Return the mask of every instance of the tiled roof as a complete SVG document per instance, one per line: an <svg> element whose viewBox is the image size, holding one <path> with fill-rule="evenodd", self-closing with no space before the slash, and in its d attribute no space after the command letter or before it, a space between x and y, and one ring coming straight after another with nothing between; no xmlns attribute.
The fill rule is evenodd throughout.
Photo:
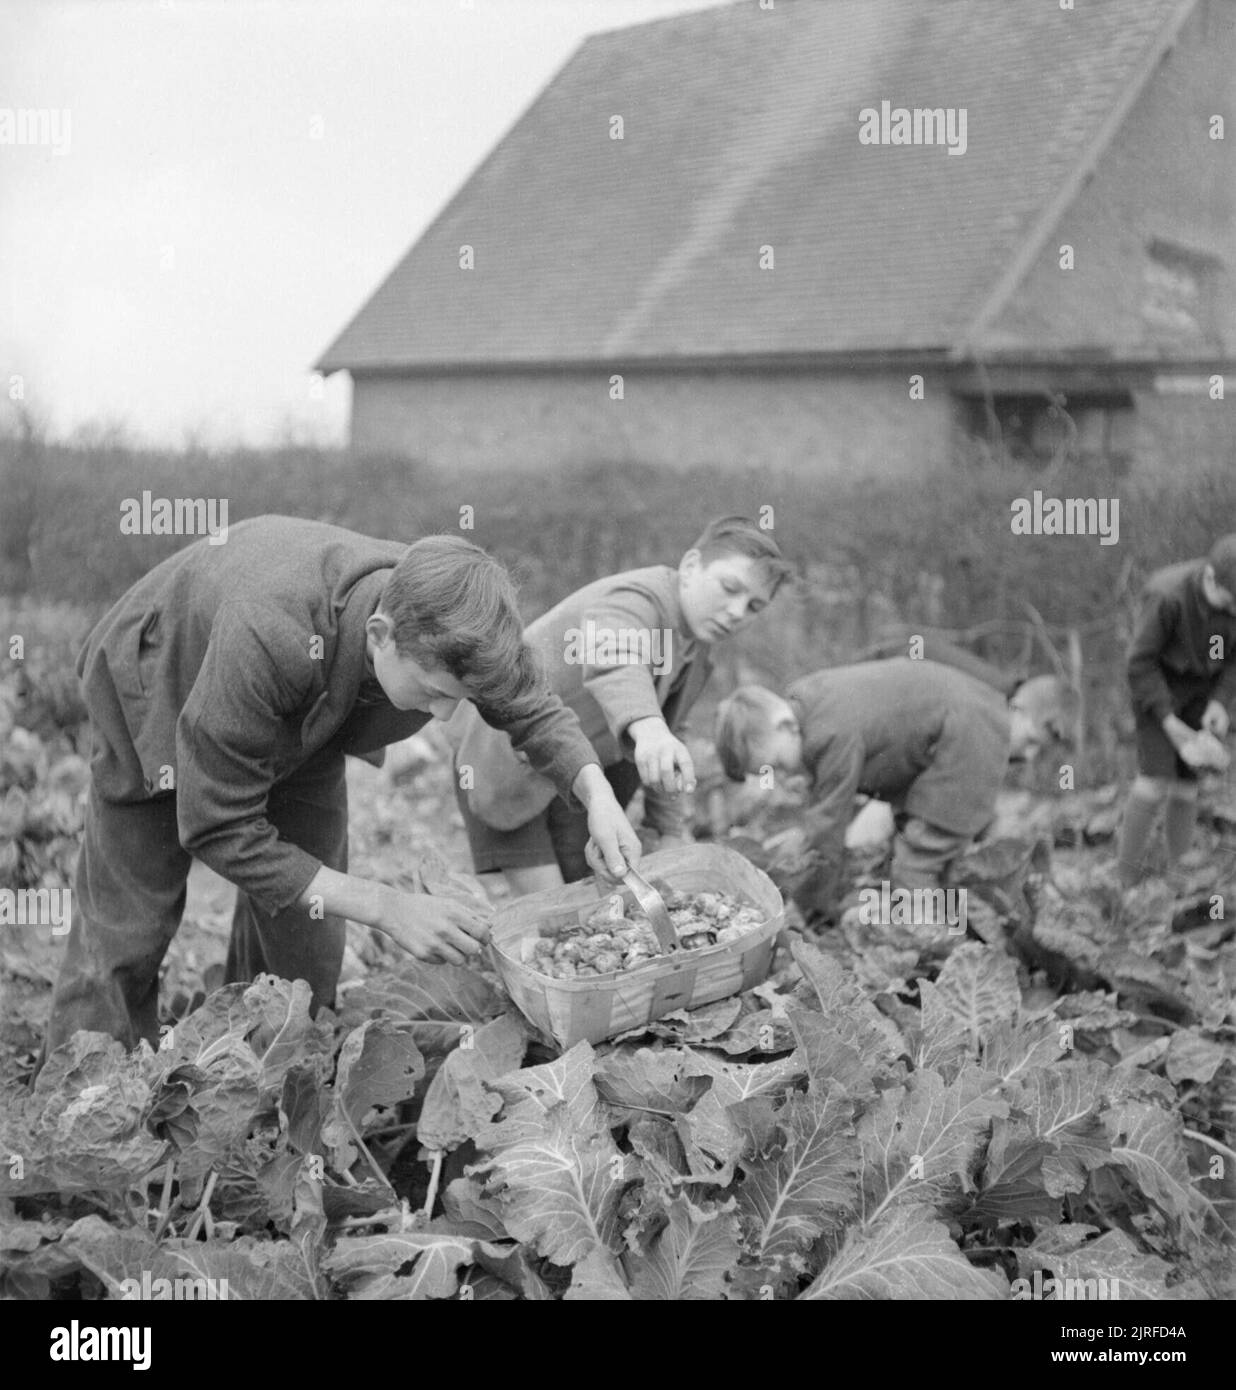
<svg viewBox="0 0 1236 1390"><path fill-rule="evenodd" d="M1078 0L1072 11L1041 0L782 0L771 11L744 1L589 38L380 286L318 364L325 371L480 363L561 362L954 349L986 305L1040 217L1093 150L1102 125L1144 79L1155 51L1189 6L1181 0ZM885 100L900 108L965 108L967 147L959 157L938 146L861 144L859 112ZM475 269L459 269L463 244L474 247ZM762 246L773 247L775 270L760 269ZM613 115L624 118L624 139L609 138Z"/></svg>

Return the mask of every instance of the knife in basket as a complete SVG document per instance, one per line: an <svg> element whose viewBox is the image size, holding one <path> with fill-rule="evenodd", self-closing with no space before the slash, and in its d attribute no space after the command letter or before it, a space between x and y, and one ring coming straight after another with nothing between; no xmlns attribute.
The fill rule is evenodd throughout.
<svg viewBox="0 0 1236 1390"><path fill-rule="evenodd" d="M629 868L622 881L632 892L640 907L647 916L658 939L662 952L668 954L678 949L678 938L662 895L635 870Z"/></svg>

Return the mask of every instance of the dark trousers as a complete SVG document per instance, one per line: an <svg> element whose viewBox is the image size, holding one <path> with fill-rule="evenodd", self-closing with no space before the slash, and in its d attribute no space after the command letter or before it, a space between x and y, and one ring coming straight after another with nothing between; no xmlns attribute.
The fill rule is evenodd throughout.
<svg viewBox="0 0 1236 1390"><path fill-rule="evenodd" d="M158 1046L158 972L167 949L181 922L191 858L179 844L175 796L131 804L108 803L91 788L74 886L71 932L53 995L44 1056L81 1029L108 1033L132 1048L141 1037ZM265 972L310 983L313 1010L333 1004L345 943L345 921L338 917L311 918L309 909L292 905L272 915L238 891L227 963L226 981L248 981ZM344 755L329 754L312 760L270 791L266 816L280 835L340 872L347 868L347 805Z"/></svg>

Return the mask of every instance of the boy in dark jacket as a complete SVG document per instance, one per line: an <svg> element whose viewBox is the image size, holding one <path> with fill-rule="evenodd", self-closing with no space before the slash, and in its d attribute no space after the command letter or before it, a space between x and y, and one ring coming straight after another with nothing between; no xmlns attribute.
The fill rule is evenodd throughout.
<svg viewBox="0 0 1236 1390"><path fill-rule="evenodd" d="M997 691L1008 703L1013 732L1013 744L1010 755L1012 761L1033 762L1049 743L1070 743L1072 726L1079 708L1079 696L1062 677L1043 675L1028 677L1021 673L1006 671L937 633L890 638L869 648L863 659L888 659L906 655L907 641L912 640L922 645L915 657L957 669Z"/></svg>
<svg viewBox="0 0 1236 1390"><path fill-rule="evenodd" d="M746 518L730 516L713 521L676 567L654 566L602 578L572 594L527 626L526 638L542 660L553 690L577 716L623 806L644 787L644 833L666 848L687 837L681 795L694 787L694 767L682 736L685 719L711 673L710 648L748 625L771 601L791 571L771 536ZM520 760L507 737L478 721L465 705L447 729L456 748L457 792L478 873L503 870L513 894L528 893L579 879L588 872L582 852L584 833L578 815L553 800L553 787Z"/></svg>
<svg viewBox="0 0 1236 1390"><path fill-rule="evenodd" d="M813 798L806 819L811 865L789 889L804 913L833 914L840 892L845 832L859 791L891 803L898 815L891 874L897 887L935 889L950 862L991 822L1009 759L1046 738L1035 719L1023 709L1008 707L1001 693L962 672L932 661L897 658L822 670L792 683L784 700L761 686L740 687L718 710L717 750L727 774L735 781L765 769L809 775Z"/></svg>
<svg viewBox="0 0 1236 1390"><path fill-rule="evenodd" d="M408 894L348 874L345 754L367 755L450 713L465 696L510 736L558 791L586 803L589 828L611 874L638 860L639 846L575 717L549 691L526 644L510 578L484 551L459 537L431 536L405 547L314 522L266 516L231 527L226 545L196 542L156 566L122 597L91 633L77 662L93 733L92 775L67 951L53 996L45 1055L81 1028L106 1032L127 1043L157 1040L158 969L183 913L190 860L196 856L239 888L226 978L243 982L261 971L309 981L315 1007L332 1004L344 948L345 918L371 925L426 962L463 963L481 949L488 925L466 907L442 898Z"/></svg>
<svg viewBox="0 0 1236 1390"><path fill-rule="evenodd" d="M1127 670L1136 722L1138 771L1125 806L1117 862L1122 885L1133 886L1142 875L1147 848L1159 809L1165 805L1165 836L1169 871L1190 846L1196 819L1200 754L1195 732L1202 729L1222 741L1229 731L1229 706L1236 691L1236 667L1229 657L1236 637L1236 533L1215 542L1208 556L1168 566L1154 573L1145 586L1139 619L1128 653Z"/></svg>

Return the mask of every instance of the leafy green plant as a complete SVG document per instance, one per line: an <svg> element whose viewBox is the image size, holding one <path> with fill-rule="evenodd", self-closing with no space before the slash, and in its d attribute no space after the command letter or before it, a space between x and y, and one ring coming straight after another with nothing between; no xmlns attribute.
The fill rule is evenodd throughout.
<svg viewBox="0 0 1236 1390"><path fill-rule="evenodd" d="M405 966L355 988L338 1017L309 1020L307 987L270 979L217 991L152 1053L83 1033L53 1056L30 1096L6 1096L3 1148L22 1159L19 1176L0 1174L8 1212L0 1223L0 1269L15 1294L75 1281L110 1297L137 1271L190 1270L227 1283L232 1297L734 1299L1009 1298L1011 1280L1037 1269L1122 1280L1122 1298L1201 1295L1226 1224L1190 1169L1175 1087L1152 1072L1062 1046L1083 1019L1025 1004L1010 957L981 941L955 948L933 981L920 980L921 1007L894 1023L836 958L801 940L777 978L726 1023L693 1044L653 1035L529 1063L530 1031L487 980L473 972ZM454 1175L414 1210L396 1179L386 1136L414 1126L429 1168Z"/></svg>
<svg viewBox="0 0 1236 1390"><path fill-rule="evenodd" d="M123 1298L130 1279L212 1280L234 1298L584 1300L1007 1298L1035 1274L1120 1281L1120 1298L1229 1297L1232 1179L1233 939L1213 900L1236 893L1223 804L1208 804L1190 894L1182 905L1153 880L1119 923L1094 876L1093 844L1112 834L1111 797L1103 791L1040 805L1036 826L1060 851L1052 863L1032 840L997 840L968 855L957 872L971 887L970 937L927 941L874 930L851 914L817 937L794 919L774 977L745 993L555 1057L486 972L370 959L371 970L342 989L337 1012L310 1018L307 985L268 978L216 990L164 1032L158 1051L83 1032L52 1055L33 1088L0 1086L0 1296ZM9 845L57 845L49 872L67 881L83 790L69 742L31 732L12 701L0 741ZM483 889L432 852L394 877L405 888L483 901ZM739 831L771 868L798 806L789 798L754 809ZM54 793L68 796L69 817L49 840L30 825L55 824ZM2 940L10 973L17 932ZM855 887L871 877L856 860Z"/></svg>

